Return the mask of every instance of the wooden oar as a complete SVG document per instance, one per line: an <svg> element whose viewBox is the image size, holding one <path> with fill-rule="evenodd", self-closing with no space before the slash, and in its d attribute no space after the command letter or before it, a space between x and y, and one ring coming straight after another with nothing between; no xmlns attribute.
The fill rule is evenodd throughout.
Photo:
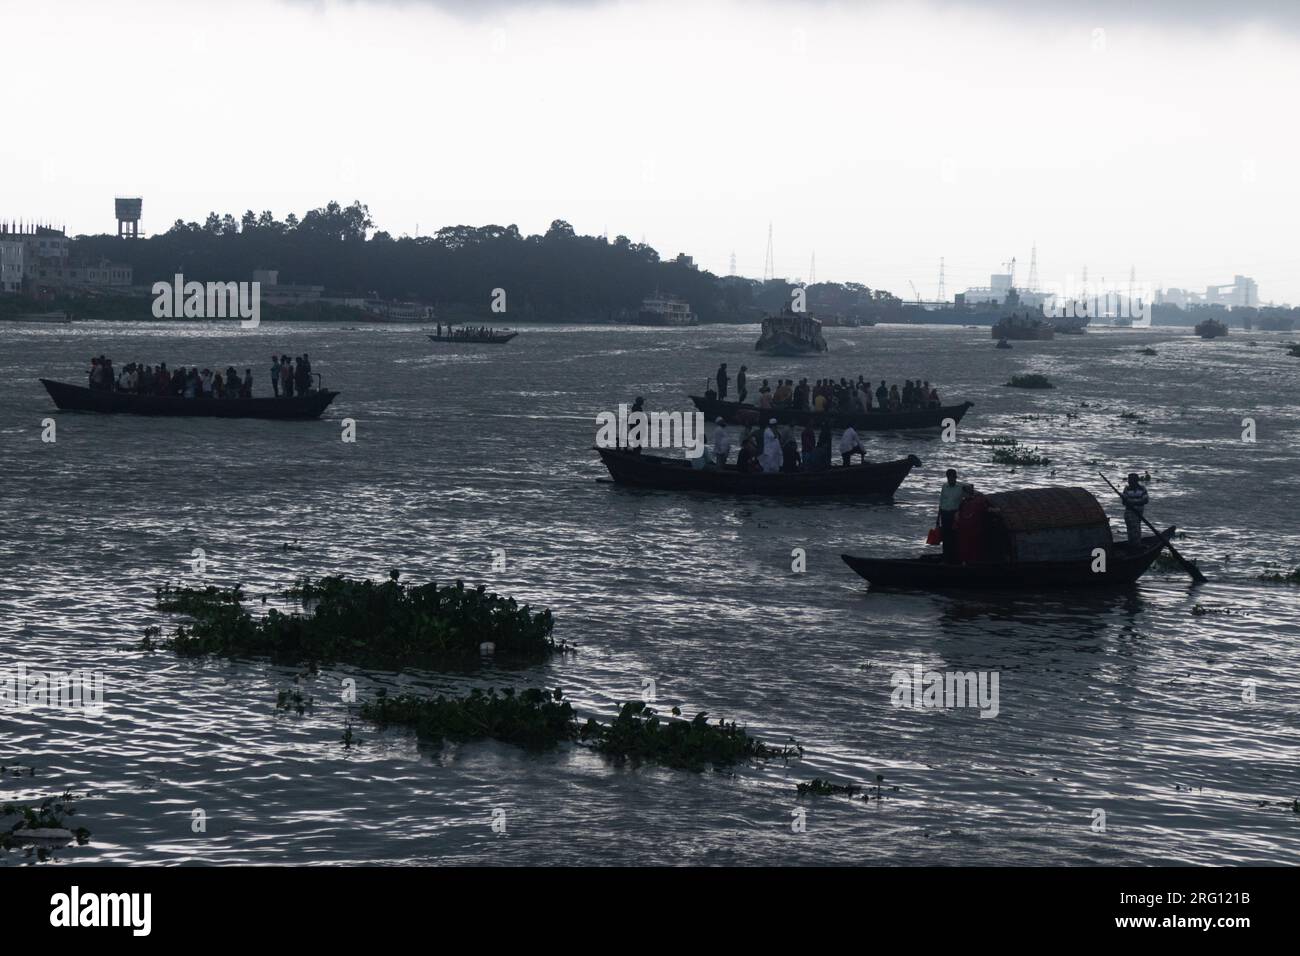
<svg viewBox="0 0 1300 956"><path fill-rule="evenodd" d="M1155 535L1170 552L1183 568L1192 578L1197 583L1204 583L1208 580L1193 563L1184 558L1156 527L1149 522L1141 512L1135 512L1139 518ZM1102 478L1120 498L1122 505L1124 502L1122 492L1103 474L1099 473ZM1125 504L1125 511L1129 510Z"/></svg>

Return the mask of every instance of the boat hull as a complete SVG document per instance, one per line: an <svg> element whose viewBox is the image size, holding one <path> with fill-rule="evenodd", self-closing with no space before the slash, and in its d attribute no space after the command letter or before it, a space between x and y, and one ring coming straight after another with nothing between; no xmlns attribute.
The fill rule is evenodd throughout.
<svg viewBox="0 0 1300 956"><path fill-rule="evenodd" d="M875 559L841 555L846 564L875 588L895 588L925 590L1031 590L1061 588L1125 587L1134 584L1153 564L1165 545L1155 535L1147 535L1137 549L1129 549L1126 544L1113 544L1108 554L1105 572L1093 572L1091 559L1075 561L1006 562L980 564L946 564L938 554L917 559ZM1163 533L1167 540L1173 535L1175 528L1171 527Z"/></svg>
<svg viewBox="0 0 1300 956"><path fill-rule="evenodd" d="M816 472L757 474L737 471L734 467L696 469L684 460L636 453L620 449L596 449L614 481L619 484L661 490L789 497L853 496L886 498L892 496L913 468L922 463L914 456L890 462L861 464L847 467L835 466Z"/></svg>
<svg viewBox="0 0 1300 956"><path fill-rule="evenodd" d="M433 335L427 337L432 341L437 342L461 344L505 344L515 337L519 333L512 332L505 334L487 337L475 337L453 336L453 337Z"/></svg>
<svg viewBox="0 0 1300 956"><path fill-rule="evenodd" d="M755 406L691 395L690 399L710 422L721 416L730 425L753 425L774 417L780 424L799 425L811 421L815 429L827 422L832 428L844 428L850 425L857 431L896 431L942 427L944 420L950 418L958 422L974 404L970 402L949 406L894 413L888 412L855 413L837 412L812 412L788 408L759 409Z"/></svg>
<svg viewBox="0 0 1300 956"><path fill-rule="evenodd" d="M816 354L828 351L828 347L824 340L815 342L784 332L777 332L763 335L756 344L755 350L764 354L775 356L797 356L811 354Z"/></svg>
<svg viewBox="0 0 1300 956"><path fill-rule="evenodd" d="M125 392L109 392L42 379L42 383L60 410L167 417L291 419L317 419L339 393L335 391L317 391L291 398L188 399L170 396L139 395Z"/></svg>

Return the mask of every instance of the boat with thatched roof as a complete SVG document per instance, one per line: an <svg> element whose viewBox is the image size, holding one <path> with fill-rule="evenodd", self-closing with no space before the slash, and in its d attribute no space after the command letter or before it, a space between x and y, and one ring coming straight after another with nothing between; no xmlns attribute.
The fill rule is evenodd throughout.
<svg viewBox="0 0 1300 956"><path fill-rule="evenodd" d="M841 555L846 564L875 587L896 587L932 590L953 589L1029 589L1131 586L1155 561L1176 529L1170 527L1160 535L1144 536L1137 545L1114 539L1106 512L1092 493L1078 486L1018 490L984 495L980 509L974 509L966 528L962 528L965 512L958 519L958 542L963 534L977 535L980 545L976 560L948 563L937 553L911 559L875 558Z"/></svg>

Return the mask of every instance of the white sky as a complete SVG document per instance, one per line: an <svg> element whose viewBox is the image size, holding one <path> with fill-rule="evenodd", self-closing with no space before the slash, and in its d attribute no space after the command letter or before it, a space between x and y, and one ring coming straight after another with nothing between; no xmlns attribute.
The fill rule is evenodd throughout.
<svg viewBox="0 0 1300 956"><path fill-rule="evenodd" d="M777 275L805 278L815 249L817 278L860 281L910 297L909 281L933 297L943 256L949 294L986 281L1012 255L1023 280L1036 239L1040 279L1065 282L1087 265L1091 282L1126 286L1131 264L1140 281L1199 289L1243 273L1258 279L1262 300L1299 302L1300 127L1294 100L1300 88L1300 29L1285 12L1251 25L1231 22L1249 1L1207 18L1130 21L1119 3L1101 3L1101 13L1016 15L1013 5L841 4L794 0L742 4L716 0L544 4L277 0L140 0L0 0L4 92L0 97L0 219L45 218L79 233L113 231L112 196L143 194L146 232L217 212L302 212L332 198L367 202L378 225L398 235L459 223L516 223L528 233L565 218L580 232L644 238L666 257L686 250L704 267L725 274L733 250L741 274L761 276L769 221L773 222Z"/></svg>

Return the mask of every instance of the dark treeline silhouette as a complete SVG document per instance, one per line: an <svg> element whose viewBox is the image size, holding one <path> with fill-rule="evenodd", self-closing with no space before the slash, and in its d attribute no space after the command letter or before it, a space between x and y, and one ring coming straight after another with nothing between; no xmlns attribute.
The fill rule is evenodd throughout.
<svg viewBox="0 0 1300 956"><path fill-rule="evenodd" d="M723 278L696 268L684 257L662 261L654 248L619 235L612 240L576 234L570 223L555 219L545 234L524 236L515 225L448 226L429 236L396 238L385 231L376 231L367 207L359 201L345 207L336 202L281 221L269 211L234 216L211 213L204 223L178 221L167 231L141 240L124 240L111 235L80 236L73 240L73 254L91 261L105 259L131 264L138 287L173 278L178 272L194 282L250 280L254 269L279 269L281 284L325 286L327 294L425 302L454 311L489 315L494 289L504 289L510 319L616 321L635 315L643 298L657 291L687 300L703 321L751 321L788 303L794 284L782 279L764 282L736 277ZM856 284L819 283L809 291L808 311L816 312L823 304L838 314L869 310L893 298Z"/></svg>

